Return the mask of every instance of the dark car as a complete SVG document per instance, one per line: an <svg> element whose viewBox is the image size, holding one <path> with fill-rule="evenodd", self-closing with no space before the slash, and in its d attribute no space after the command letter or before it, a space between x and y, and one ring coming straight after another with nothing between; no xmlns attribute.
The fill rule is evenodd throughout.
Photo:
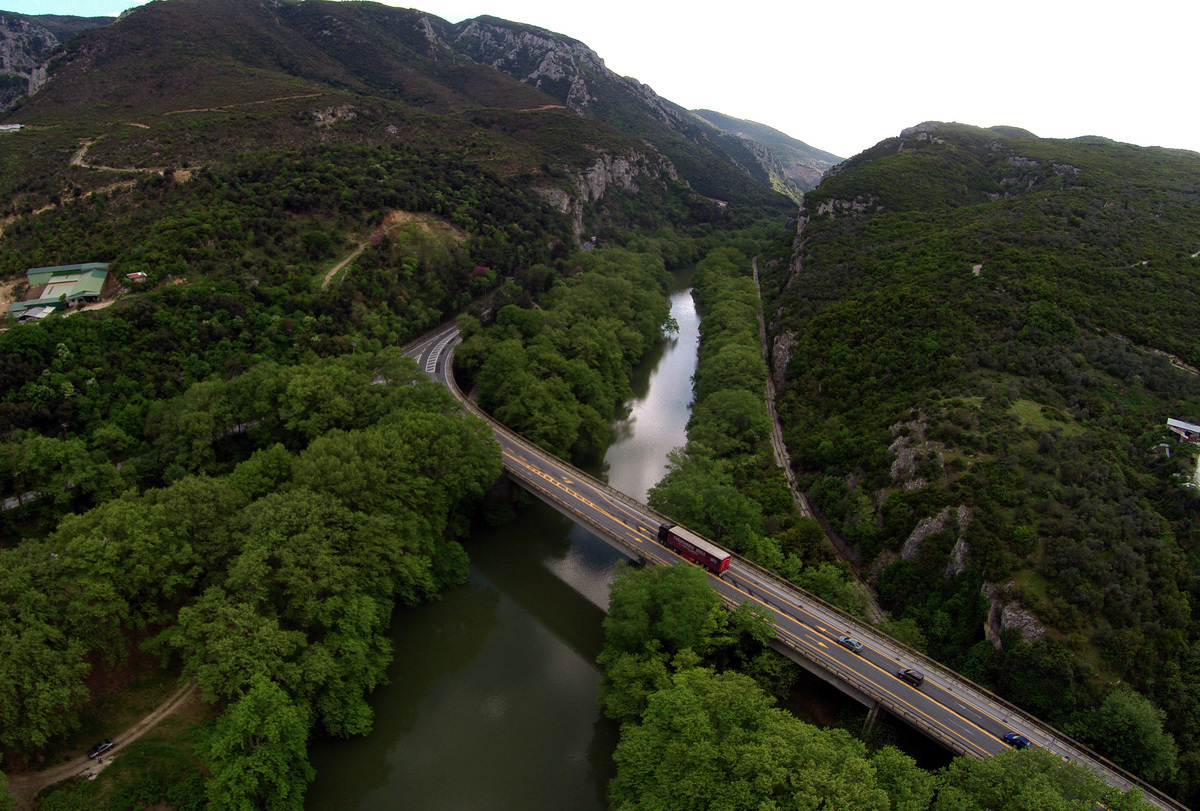
<svg viewBox="0 0 1200 811"><path fill-rule="evenodd" d="M95 744L88 750L87 757L90 759L95 759L113 747L114 743L112 739L106 739Z"/></svg>
<svg viewBox="0 0 1200 811"><path fill-rule="evenodd" d="M863 645L859 640L849 636L843 635L838 637L837 641L844 646L857 653L862 651Z"/></svg>
<svg viewBox="0 0 1200 811"><path fill-rule="evenodd" d="M1004 735L1004 741L1017 749L1025 749L1031 746L1030 740L1026 737L1018 733L1013 732L1009 732Z"/></svg>
<svg viewBox="0 0 1200 811"><path fill-rule="evenodd" d="M923 683L925 676L920 672L907 667L897 672L897 676L902 680L915 687L919 687Z"/></svg>

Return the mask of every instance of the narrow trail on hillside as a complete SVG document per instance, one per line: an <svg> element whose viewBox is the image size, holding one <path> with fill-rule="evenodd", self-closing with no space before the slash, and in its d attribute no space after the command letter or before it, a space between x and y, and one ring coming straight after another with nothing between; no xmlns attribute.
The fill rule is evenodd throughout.
<svg viewBox="0 0 1200 811"><path fill-rule="evenodd" d="M28 811L33 808L33 801L37 794L47 787L63 780L85 776L91 780L111 764L120 750L141 737L161 721L191 703L200 699L199 687L194 681L180 687L159 706L132 726L112 738L115 745L98 760L92 760L83 755L65 763L34 773L9 775L9 787L16 799L16 811Z"/></svg>
<svg viewBox="0 0 1200 811"><path fill-rule="evenodd" d="M358 244L357 248L337 263L325 274L322 284L322 289L327 288L335 274L349 263L358 257L364 251L366 242Z"/></svg>
<svg viewBox="0 0 1200 811"><path fill-rule="evenodd" d="M151 173L158 174L163 174L165 169L153 167L116 167L96 165L87 162L86 157L88 151L94 141L86 140L81 143L81 147L72 157L69 162L69 166L77 166L82 168L106 171Z"/></svg>
<svg viewBox="0 0 1200 811"><path fill-rule="evenodd" d="M852 551L844 547L830 530L814 513L805 495L800 488L791 465L790 456L783 438L782 429L776 408L776 394L774 385L762 302L761 287L759 281L757 256L752 261L753 277L758 295L758 318L762 351L767 370L766 399L772 425L771 437L776 463L783 471L795 505L804 516L818 520L821 524L828 543L838 559L851 564L851 570L865 599L868 619L874 624L880 624L886 616L874 593L858 574Z"/></svg>
<svg viewBox="0 0 1200 811"><path fill-rule="evenodd" d="M295 95L283 96L237 103L233 103L216 107L188 108L163 112L163 115L173 115L202 112L225 112L233 108L291 100L320 97L325 93L308 93Z"/></svg>

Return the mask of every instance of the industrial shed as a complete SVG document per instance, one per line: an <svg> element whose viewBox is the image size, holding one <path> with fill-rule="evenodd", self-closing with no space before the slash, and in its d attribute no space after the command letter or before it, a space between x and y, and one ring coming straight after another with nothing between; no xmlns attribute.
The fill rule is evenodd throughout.
<svg viewBox="0 0 1200 811"><path fill-rule="evenodd" d="M8 314L20 318L25 317L30 311L45 312L44 308L49 307L59 310L99 300L108 277L108 263L86 263L72 265L36 268L26 271L29 288L24 299L11 305Z"/></svg>

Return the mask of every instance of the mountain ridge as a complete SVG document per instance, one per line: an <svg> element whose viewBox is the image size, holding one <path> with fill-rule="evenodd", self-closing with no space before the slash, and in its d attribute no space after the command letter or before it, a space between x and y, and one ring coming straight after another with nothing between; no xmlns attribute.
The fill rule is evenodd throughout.
<svg viewBox="0 0 1200 811"><path fill-rule="evenodd" d="M723 131L656 93L636 79L617 76L606 68L602 58L582 42L542 29L485 16L453 24L425 12L370 3L334 3L321 0L256 4L231 0L169 0L135 8L101 31L85 30L57 49L45 67L53 80L36 95L21 100L7 118L22 122L48 121L51 110L96 109L102 105L164 115L183 109L217 107L319 91L323 87L395 100L427 114L465 116L483 108L549 110L560 105L587 120L606 124L665 155L680 178L700 194L714 200L770 205L779 190L798 200L796 188L780 185L781 167L770 149ZM577 164L595 166L594 158Z"/></svg>

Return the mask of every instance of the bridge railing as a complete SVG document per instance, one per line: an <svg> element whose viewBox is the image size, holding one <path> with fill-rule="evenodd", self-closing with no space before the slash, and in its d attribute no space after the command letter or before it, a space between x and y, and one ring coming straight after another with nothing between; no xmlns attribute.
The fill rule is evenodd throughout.
<svg viewBox="0 0 1200 811"><path fill-rule="evenodd" d="M847 631L853 635L874 640L877 646L882 641L929 672L937 672L945 680L985 697L992 707L1002 711L1008 720L1019 719L1029 728L1036 729L1061 749L1070 750L1076 761L1089 762L1093 771L1108 771L1119 777L1129 786L1141 789L1149 801L1174 811L1190 811L1183 804L1057 729L1048 725L984 687L898 640L867 624L862 620L742 556L731 553L740 566L837 616L847 627ZM935 738L943 738L929 722L890 701L871 684L840 664L834 670L838 676L856 689L888 706L889 711ZM493 418L462 393L450 371L454 346L447 346L446 376L453 394L471 413L487 422L492 428L533 449L537 445ZM672 519L610 486L560 458L558 463L578 477L586 477L593 486L659 523L673 523ZM569 504L545 488L536 488L569 510ZM804 655L797 647L781 639L783 644ZM829 667L829 662L821 661L821 667Z"/></svg>
<svg viewBox="0 0 1200 811"><path fill-rule="evenodd" d="M1019 719L1028 727L1039 731L1060 749L1072 750L1076 760L1089 761L1096 767L1093 771L1106 770L1120 777L1131 787L1137 787L1160 804L1179 811L1188 811L1187 807L1155 787L1057 729L1046 724L1008 701L937 661L867 624L862 620L755 563L735 553L734 557L742 567L753 570L760 578L771 580L778 586L800 595L838 617L845 624L847 632L860 638L884 642L927 671L940 674L943 679L984 697L992 707L1001 710L1008 720ZM874 688L866 689L854 685L866 694L874 696ZM888 711L897 712L890 707Z"/></svg>

